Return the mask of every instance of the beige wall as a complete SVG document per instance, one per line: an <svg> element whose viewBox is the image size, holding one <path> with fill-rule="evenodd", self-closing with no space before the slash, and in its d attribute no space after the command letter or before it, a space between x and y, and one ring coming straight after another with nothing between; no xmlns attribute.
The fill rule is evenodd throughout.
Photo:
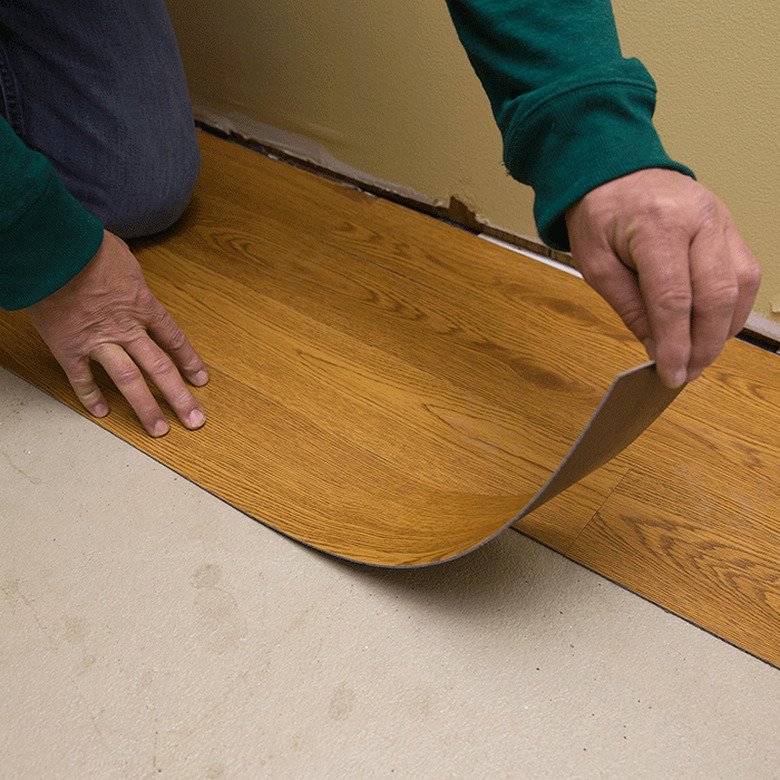
<svg viewBox="0 0 780 780"><path fill-rule="evenodd" d="M501 165L501 143L486 100L453 31L443 0L339 0L329 3L309 0L168 0L195 106L239 116L314 140L342 162L383 180L403 185L442 203L455 195L492 223L523 235L536 235L531 216L532 194L506 176ZM780 109L776 79L780 69L776 32L780 27L780 5L762 0L700 2L696 0L614 0L625 55L640 57L655 76L660 93L656 120L669 152L695 169L700 180L723 197L764 268L765 279L756 308L768 330L780 330L780 260L773 253L774 206L780 199Z"/></svg>
<svg viewBox="0 0 780 780"><path fill-rule="evenodd" d="M766 329L780 335L780 255L777 250L776 212L780 199L780 48L777 35L780 28L780 4L763 0L716 0L704 4L701 0L618 0L614 3L624 54L641 57L660 86L656 122L668 150L695 170L699 180L726 200L738 227L763 266L764 280L755 309L756 313L771 320Z"/></svg>

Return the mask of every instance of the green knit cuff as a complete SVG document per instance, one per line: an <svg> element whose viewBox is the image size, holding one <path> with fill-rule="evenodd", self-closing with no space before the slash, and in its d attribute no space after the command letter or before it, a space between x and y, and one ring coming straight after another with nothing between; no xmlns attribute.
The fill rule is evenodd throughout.
<svg viewBox="0 0 780 780"><path fill-rule="evenodd" d="M29 209L0 231L0 253L2 272L0 279L0 308L7 310L21 309L36 303L59 289L79 273L96 254L103 240L103 228L100 222L86 211L64 187L52 171L41 195Z"/></svg>
<svg viewBox="0 0 780 780"><path fill-rule="evenodd" d="M566 251L570 249L565 223L565 211L589 191L606 182L638 170L657 167L676 170L693 177L693 172L687 167L672 160L665 151L651 120L655 106L655 89L651 78L638 60L623 61L627 71L634 70L639 78L608 79L598 82L569 83L566 90L538 103L524 116L514 116L505 134L504 161L511 175L532 187L535 192L534 214L540 237L551 247Z"/></svg>

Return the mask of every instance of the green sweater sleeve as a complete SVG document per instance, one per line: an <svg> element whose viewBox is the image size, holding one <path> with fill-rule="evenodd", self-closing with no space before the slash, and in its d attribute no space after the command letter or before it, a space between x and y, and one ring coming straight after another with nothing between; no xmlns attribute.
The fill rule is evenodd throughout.
<svg viewBox="0 0 780 780"><path fill-rule="evenodd" d="M88 213L65 189L50 164L42 155L27 148L4 120L0 117L0 308L7 310L20 309L37 302L59 289L77 274L96 253L103 239L103 228L99 221Z"/></svg>
<svg viewBox="0 0 780 780"><path fill-rule="evenodd" d="M539 234L550 247L569 250L564 214L567 208L596 186L639 169L654 167L675 169L693 177L692 171L668 157L652 123L656 90L653 79L639 60L622 58L610 0L447 0L457 32L490 100L492 111L503 136L505 165L512 176L535 190L534 214Z"/></svg>

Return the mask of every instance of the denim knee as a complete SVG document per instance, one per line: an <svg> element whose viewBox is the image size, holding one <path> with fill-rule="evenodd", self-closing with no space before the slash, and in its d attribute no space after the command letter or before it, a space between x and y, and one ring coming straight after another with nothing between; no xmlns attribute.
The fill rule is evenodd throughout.
<svg viewBox="0 0 780 780"><path fill-rule="evenodd" d="M183 68L164 0L81 0L77 3L52 3L48 0L28 0L12 3L1 1L0 48L4 77L0 92L0 107L24 143L47 156L67 189L109 229L128 238L157 233L174 223L188 204L200 166L196 136Z"/></svg>
<svg viewBox="0 0 780 780"><path fill-rule="evenodd" d="M170 227L178 220L189 204L200 168L200 155L194 131L191 136L160 144L145 144L143 150L137 147L114 167L115 174L100 185L100 200L87 206L101 221L108 230L124 239L138 238L158 233Z"/></svg>

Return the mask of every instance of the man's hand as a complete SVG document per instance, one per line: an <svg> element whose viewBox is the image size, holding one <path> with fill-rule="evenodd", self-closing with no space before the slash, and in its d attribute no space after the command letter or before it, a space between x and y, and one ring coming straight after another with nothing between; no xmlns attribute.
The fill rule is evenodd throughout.
<svg viewBox="0 0 780 780"><path fill-rule="evenodd" d="M27 309L30 319L64 370L79 400L90 413L97 417L108 415L109 407L92 374L90 360L100 363L135 411L147 432L153 436L163 436L170 427L147 384L147 380L157 387L186 428L195 429L203 425L205 418L202 410L182 379L182 373L193 385L200 386L209 381L205 365L171 317L146 286L139 264L125 243L106 230L100 249L87 266L63 288Z"/></svg>
<svg viewBox="0 0 780 780"><path fill-rule="evenodd" d="M671 388L695 379L721 352L726 341L741 330L750 312L761 279L760 267L738 233L724 204L705 188L681 173L662 169L647 169L613 180L591 191L567 211L566 220L574 261L588 283L607 300L654 359L663 382Z"/></svg>

